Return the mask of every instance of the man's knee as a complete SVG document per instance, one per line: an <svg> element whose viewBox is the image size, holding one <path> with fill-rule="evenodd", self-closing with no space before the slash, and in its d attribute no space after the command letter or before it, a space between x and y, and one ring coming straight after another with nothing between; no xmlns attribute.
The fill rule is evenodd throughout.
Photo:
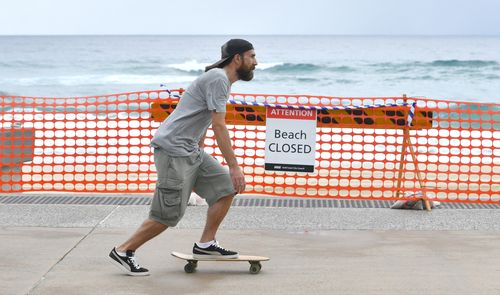
<svg viewBox="0 0 500 295"><path fill-rule="evenodd" d="M231 204L236 194L229 194L231 195L224 196L218 199L214 204L227 204L227 203Z"/></svg>
<svg viewBox="0 0 500 295"><path fill-rule="evenodd" d="M227 201L232 201L236 195L236 193L233 193L235 194L231 194L223 197L220 199L225 199Z"/></svg>

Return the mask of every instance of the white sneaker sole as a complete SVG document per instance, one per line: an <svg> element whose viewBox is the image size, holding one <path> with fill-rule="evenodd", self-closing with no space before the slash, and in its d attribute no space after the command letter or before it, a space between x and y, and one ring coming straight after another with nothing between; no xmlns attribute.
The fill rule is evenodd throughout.
<svg viewBox="0 0 500 295"><path fill-rule="evenodd" d="M220 255L209 255L197 254L193 254L193 258L197 260L227 260L236 259L240 256L238 254L234 255L228 255L224 256Z"/></svg>

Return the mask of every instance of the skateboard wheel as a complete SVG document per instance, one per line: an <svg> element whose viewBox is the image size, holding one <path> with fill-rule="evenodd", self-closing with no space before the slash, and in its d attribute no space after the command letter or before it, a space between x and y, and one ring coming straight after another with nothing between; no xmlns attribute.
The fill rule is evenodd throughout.
<svg viewBox="0 0 500 295"><path fill-rule="evenodd" d="M258 263L251 263L250 269L249 270L251 274L255 274L259 273L262 267L260 263L256 262Z"/></svg>
<svg viewBox="0 0 500 295"><path fill-rule="evenodd" d="M190 262L185 265L184 269L186 273L191 273L195 272L197 265L197 264L195 261L194 263Z"/></svg>

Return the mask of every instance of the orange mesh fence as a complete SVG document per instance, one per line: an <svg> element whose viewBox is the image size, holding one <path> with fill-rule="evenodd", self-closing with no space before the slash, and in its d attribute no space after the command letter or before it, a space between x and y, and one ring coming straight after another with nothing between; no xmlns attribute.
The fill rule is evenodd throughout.
<svg viewBox="0 0 500 295"><path fill-rule="evenodd" d="M229 99L258 105L228 104L226 121L233 141L233 147L246 176L248 186L247 193L266 194L284 196L366 199L396 199L402 196L425 194L430 200L470 202L500 203L500 104L492 104L397 97L377 98L345 98L299 95L233 94ZM34 191L105 192L150 192L154 190L156 177L150 141L161 122L174 110L178 100L179 90L171 91L159 90L100 96L69 98L53 98L0 96L0 192ZM314 107L317 116L315 169L313 173L265 171L266 109L265 104L277 104ZM223 162L223 157L217 146L213 132L209 129L204 149Z"/></svg>

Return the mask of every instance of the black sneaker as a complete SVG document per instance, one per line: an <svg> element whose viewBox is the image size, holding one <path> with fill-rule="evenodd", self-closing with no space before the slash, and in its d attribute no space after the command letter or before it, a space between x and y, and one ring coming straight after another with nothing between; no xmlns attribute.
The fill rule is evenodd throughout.
<svg viewBox="0 0 500 295"><path fill-rule="evenodd" d="M133 251L129 250L126 252L126 256L122 256L117 253L114 247L108 256L112 259L111 262L123 270L129 275L134 276L145 276L149 275L148 269L140 267L136 261L136 258Z"/></svg>
<svg viewBox="0 0 500 295"><path fill-rule="evenodd" d="M220 244L216 241L213 244L206 248L203 248L199 247L195 242L193 249L193 258L198 259L234 259L239 257L238 253L233 251L227 250L218 245Z"/></svg>

